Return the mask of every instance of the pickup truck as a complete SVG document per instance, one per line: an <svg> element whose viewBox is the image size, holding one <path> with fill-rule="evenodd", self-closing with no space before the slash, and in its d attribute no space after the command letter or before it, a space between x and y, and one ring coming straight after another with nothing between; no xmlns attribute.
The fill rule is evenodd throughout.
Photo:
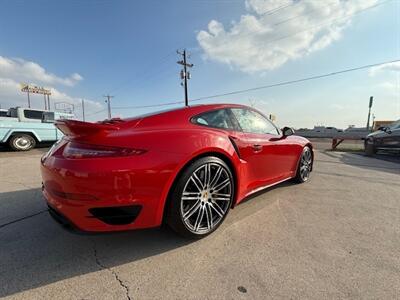
<svg viewBox="0 0 400 300"><path fill-rule="evenodd" d="M54 121L58 119L73 119L74 115L70 113L58 112L18 107L8 109L7 114L0 114L0 144L9 145L14 151L27 151L35 147L37 143L46 142L54 142L58 140L62 137L62 133L54 125Z"/></svg>

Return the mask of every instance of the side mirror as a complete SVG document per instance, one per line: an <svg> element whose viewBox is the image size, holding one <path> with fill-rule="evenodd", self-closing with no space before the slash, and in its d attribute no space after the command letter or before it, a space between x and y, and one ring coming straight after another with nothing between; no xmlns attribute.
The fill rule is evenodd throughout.
<svg viewBox="0 0 400 300"><path fill-rule="evenodd" d="M283 137L285 137L293 135L295 132L293 128L289 127L284 127L282 130Z"/></svg>

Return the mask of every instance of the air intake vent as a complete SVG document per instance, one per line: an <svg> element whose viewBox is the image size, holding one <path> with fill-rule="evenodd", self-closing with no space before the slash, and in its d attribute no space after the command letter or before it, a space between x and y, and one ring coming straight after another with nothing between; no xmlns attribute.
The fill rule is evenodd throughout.
<svg viewBox="0 0 400 300"><path fill-rule="evenodd" d="M126 225L132 223L136 219L140 212L142 207L138 205L134 205L132 206L109 207L93 208L89 209L89 212L96 218L102 221L107 224L112 225Z"/></svg>

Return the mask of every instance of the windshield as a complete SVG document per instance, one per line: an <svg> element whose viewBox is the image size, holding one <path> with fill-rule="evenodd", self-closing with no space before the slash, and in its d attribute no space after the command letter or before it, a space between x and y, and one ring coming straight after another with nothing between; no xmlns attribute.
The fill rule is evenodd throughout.
<svg viewBox="0 0 400 300"><path fill-rule="evenodd" d="M400 119L390 124L388 127L393 130L394 129L400 129Z"/></svg>

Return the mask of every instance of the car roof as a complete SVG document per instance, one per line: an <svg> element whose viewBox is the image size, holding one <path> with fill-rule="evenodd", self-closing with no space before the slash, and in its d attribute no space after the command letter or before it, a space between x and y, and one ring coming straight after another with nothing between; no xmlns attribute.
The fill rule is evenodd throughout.
<svg viewBox="0 0 400 300"><path fill-rule="evenodd" d="M239 104L231 104L224 103L220 104L207 104L193 105L186 107L177 108L168 110L160 111L148 114L136 116L135 117L123 119L126 123L124 124L127 126L138 125L140 122L140 127L152 125L153 126L163 126L178 127L186 125L192 117L201 113L217 109L232 108L250 108L246 106Z"/></svg>
<svg viewBox="0 0 400 300"><path fill-rule="evenodd" d="M203 112L205 112L210 110L228 108L250 108L247 106L239 104L219 103L217 104L204 104L190 105L186 107L181 107L163 110L148 113L127 118L124 120L128 121L140 119L150 117L161 114L165 114L177 112L179 111L194 115Z"/></svg>

